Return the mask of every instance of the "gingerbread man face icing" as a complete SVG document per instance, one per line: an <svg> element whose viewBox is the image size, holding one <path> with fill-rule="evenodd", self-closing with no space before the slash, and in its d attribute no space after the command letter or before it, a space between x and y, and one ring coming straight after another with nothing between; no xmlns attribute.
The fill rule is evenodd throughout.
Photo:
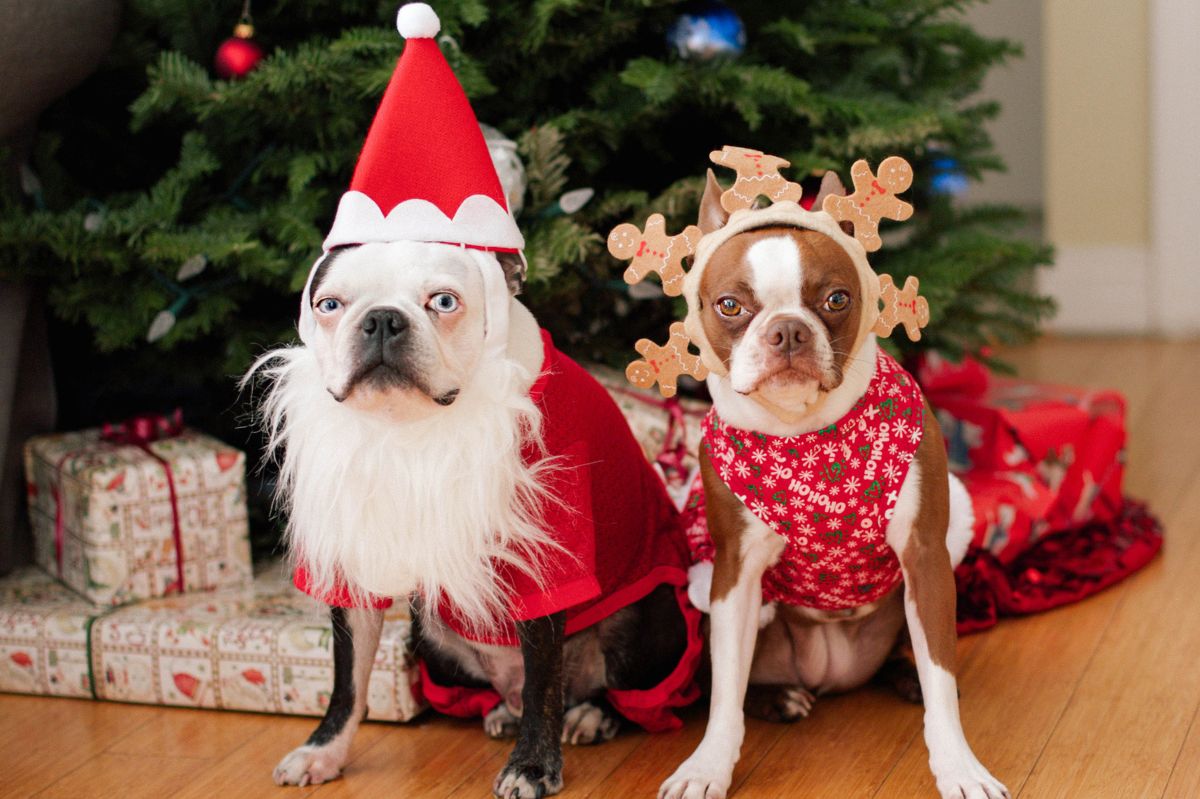
<svg viewBox="0 0 1200 799"><path fill-rule="evenodd" d="M706 379L708 371L701 362L699 356L688 353L689 340L683 322L673 322L669 328L670 337L666 345L658 345L648 339L640 339L635 345L635 349L644 359L632 362L626 369L626 377L633 385L643 388L650 388L657 382L662 396L671 397L676 394L678 375L685 374L699 380Z"/></svg>
<svg viewBox="0 0 1200 799"><path fill-rule="evenodd" d="M883 243L878 234L879 223L884 218L902 221L910 218L914 210L910 204L899 199L895 195L907 190L912 184L913 174L911 167L902 157L891 156L880 163L878 178L872 172L866 160L859 160L852 166L851 175L855 191L847 196L829 196L824 199L823 209L837 220L849 222L854 226L854 235L868 253L878 250Z"/></svg>
<svg viewBox="0 0 1200 799"><path fill-rule="evenodd" d="M640 231L635 225L627 223L619 225L612 230L608 238L608 249L613 256L621 260L633 259L623 276L624 280L631 285L641 282L650 272L657 272L660 276L664 293L668 296L679 296L682 292L683 280L685 273L682 263L683 259L692 255L701 237L701 229L694 225L686 227L680 234L671 236L666 233L664 215L655 213L646 220L644 231Z"/></svg>
<svg viewBox="0 0 1200 799"><path fill-rule="evenodd" d="M787 160L766 154L756 150L730 146L725 146L722 150L710 152L710 159L714 164L734 169L738 176L734 186L721 195L721 205L727 213L752 207L758 196L767 196L772 202L789 201L799 202L803 193L800 185L786 180L779 173L778 169L791 165Z"/></svg>

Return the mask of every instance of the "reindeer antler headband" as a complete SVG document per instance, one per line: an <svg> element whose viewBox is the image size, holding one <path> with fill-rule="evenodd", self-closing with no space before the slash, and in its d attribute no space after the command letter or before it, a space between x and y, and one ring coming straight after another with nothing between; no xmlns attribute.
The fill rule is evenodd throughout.
<svg viewBox="0 0 1200 799"><path fill-rule="evenodd" d="M619 259L632 261L624 276L628 284L638 283L652 271L658 272L667 296L684 295L689 309L684 323L672 323L669 341L661 346L648 339L640 339L634 348L644 357L631 363L625 373L632 384L648 389L657 382L662 396L674 396L680 373L702 380L710 373L724 374L726 369L710 347L701 324L699 291L702 275L713 253L737 233L769 226L788 226L817 231L830 237L847 252L859 273L865 309L874 309L863 314L857 344L869 333L887 337L901 323L912 341L918 340L929 319L928 302L918 294L918 279L910 276L899 290L890 275L876 275L865 256L881 247L877 224L884 218L902 221L912 216L913 207L895 196L912 186L912 169L904 159L893 155L880 163L877 176L863 159L851 167L854 193L826 196L821 210L809 211L800 207L801 186L782 177L778 170L790 162L755 150L728 146L709 155L713 163L736 170L736 183L721 195L721 205L731 215L725 225L703 236L697 226L689 226L677 235L667 235L662 214L651 214L642 230L629 223L616 226L608 238L609 252ZM752 207L759 196L766 196L774 203L761 209ZM853 238L842 231L841 222L853 224ZM685 273L683 260L695 255L693 267ZM696 344L701 355L690 354L689 344Z"/></svg>

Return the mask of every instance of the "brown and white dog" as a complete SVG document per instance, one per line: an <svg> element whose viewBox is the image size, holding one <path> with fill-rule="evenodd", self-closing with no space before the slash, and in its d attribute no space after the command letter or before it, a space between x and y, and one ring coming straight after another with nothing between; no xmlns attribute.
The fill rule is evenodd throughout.
<svg viewBox="0 0 1200 799"><path fill-rule="evenodd" d="M710 571L694 567L693 600L710 606L712 673L711 709L706 733L696 750L661 786L659 799L718 799L726 795L744 736L744 711L791 721L808 714L814 695L851 689L871 679L889 657L907 624L925 706L925 738L938 790L945 798L999 799L1010 794L973 755L960 724L955 671L956 640L953 565L962 558L970 536L971 512L967 492L948 474L946 454L936 420L926 404L923 434L886 524L886 543L897 555L904 582L875 603L850 611L827 612L780 604L763 608L762 577L784 551L784 540L734 495L718 473L710 453L700 452L708 527L715 552ZM686 328L710 371L708 383L717 416L732 427L769 436L804 436L829 427L850 412L868 388L876 369L877 343L872 331L878 300L878 279L866 263L865 252L827 213L806 211L790 202L728 215L719 203L720 189L710 172L698 222L705 233L684 290L689 309Z"/></svg>

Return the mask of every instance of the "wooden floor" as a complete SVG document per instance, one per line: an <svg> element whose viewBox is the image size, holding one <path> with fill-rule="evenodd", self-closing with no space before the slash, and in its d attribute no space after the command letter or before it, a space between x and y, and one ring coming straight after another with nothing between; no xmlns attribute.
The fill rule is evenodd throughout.
<svg viewBox="0 0 1200 799"><path fill-rule="evenodd" d="M1139 575L1083 603L1036 617L1012 621L960 642L962 710L966 732L980 757L1017 797L1078 799L1200 796L1200 460L1200 425L1192 416L1200 399L1200 342L1049 340L1008 355L1023 377L1122 389L1130 400L1129 492L1148 501L1165 523L1168 539L1163 555ZM485 797L509 746L486 739L478 724L431 718L409 725L367 723L359 734L345 778L325 786L283 789L272 786L269 773L280 757L309 734L313 720L0 695L0 796L79 797L336 797ZM820 699L811 718L789 727L751 722L733 786L737 799L756 797L934 797L921 734L921 710L870 687L846 696ZM598 748L567 749L563 797L652 797L660 781L687 755L703 733L703 711L697 709L679 733L655 736L627 733Z"/></svg>

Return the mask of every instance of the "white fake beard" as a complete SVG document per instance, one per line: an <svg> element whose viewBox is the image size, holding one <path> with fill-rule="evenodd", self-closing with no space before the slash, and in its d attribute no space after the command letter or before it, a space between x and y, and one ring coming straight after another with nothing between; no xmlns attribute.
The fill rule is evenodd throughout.
<svg viewBox="0 0 1200 799"><path fill-rule="evenodd" d="M507 358L481 364L452 405L421 421L393 423L337 403L325 390L314 354L303 346L277 349L258 359L245 380L259 373L271 383L261 409L269 452L281 465L275 500L288 515L287 538L290 559L307 570L312 590L319 597L343 583L356 604L366 606L369 596L396 597L420 590L430 613L446 598L459 612L465 625L476 634L496 630L505 614L511 588L497 571L502 562L539 580L539 553L560 547L538 526L539 510L552 500L542 486L554 459L543 457L531 465L522 459L522 445L540 446L541 413L526 392L528 370Z"/></svg>

